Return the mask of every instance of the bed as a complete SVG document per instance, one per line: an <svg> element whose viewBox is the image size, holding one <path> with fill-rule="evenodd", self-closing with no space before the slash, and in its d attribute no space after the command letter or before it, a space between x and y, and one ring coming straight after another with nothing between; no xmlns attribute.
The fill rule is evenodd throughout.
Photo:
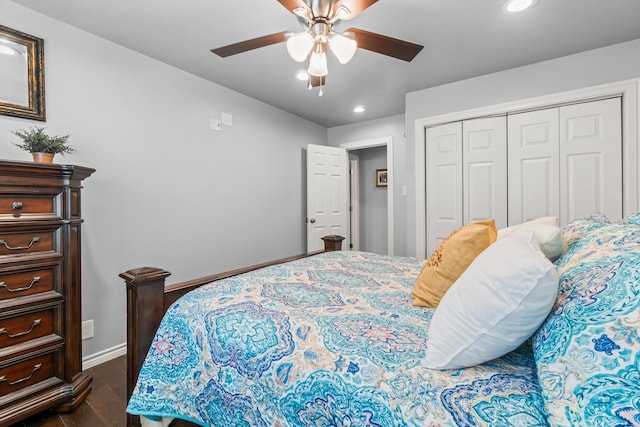
<svg viewBox="0 0 640 427"><path fill-rule="evenodd" d="M205 426L446 426L450 425L523 426L574 425L640 426L640 348L640 228L636 217L618 224L596 217L574 222L563 230L570 244L568 252L555 263L561 280L555 305L539 330L515 350L480 365L459 369L428 369L425 364L429 327L435 310L411 305L411 290L425 262L411 258L383 256L362 252L328 250L323 253L292 258L167 287L163 284L169 273L159 269L136 269L122 274L128 288L128 350L129 426L137 425L139 416L146 420L178 419ZM336 249L339 237L329 235L329 249Z"/></svg>

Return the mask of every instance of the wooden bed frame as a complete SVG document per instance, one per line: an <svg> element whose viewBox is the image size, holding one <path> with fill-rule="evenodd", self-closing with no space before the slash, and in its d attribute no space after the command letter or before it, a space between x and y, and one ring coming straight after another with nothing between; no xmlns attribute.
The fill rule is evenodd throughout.
<svg viewBox="0 0 640 427"><path fill-rule="evenodd" d="M324 252L340 250L344 237L336 235L329 235L322 238L324 242L324 250L302 254L241 268L192 280L169 285L165 284L166 279L171 273L159 268L145 267L129 270L119 275L126 282L127 302L127 399L129 399L136 384L139 371L149 349L156 332L165 313L171 304L188 292L206 284L245 273L265 267L304 258ZM127 427L140 427L139 417L127 414ZM194 425L190 423L178 423L182 425Z"/></svg>

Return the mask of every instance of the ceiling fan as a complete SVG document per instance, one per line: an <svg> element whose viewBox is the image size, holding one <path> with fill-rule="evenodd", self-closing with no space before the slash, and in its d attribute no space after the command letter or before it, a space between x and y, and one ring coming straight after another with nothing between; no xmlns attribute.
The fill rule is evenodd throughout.
<svg viewBox="0 0 640 427"><path fill-rule="evenodd" d="M224 57L283 42L287 42L287 49L291 57L298 62L304 62L309 56L309 88L324 85L328 72L326 54L330 49L342 64L347 63L354 55L357 49L360 48L409 62L422 50L424 46L355 28L350 28L341 33L333 31L333 26L339 21L351 19L378 1L376 0L276 0L290 12L307 28L301 33L281 32L236 43L211 50L215 54Z"/></svg>

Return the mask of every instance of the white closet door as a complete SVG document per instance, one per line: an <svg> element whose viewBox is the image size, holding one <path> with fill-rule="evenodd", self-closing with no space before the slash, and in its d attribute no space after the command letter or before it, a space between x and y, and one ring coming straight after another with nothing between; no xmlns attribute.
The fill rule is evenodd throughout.
<svg viewBox="0 0 640 427"><path fill-rule="evenodd" d="M427 216L426 233L427 255L429 256L437 247L441 241L457 228L463 225L462 208L462 128L461 122L457 122L426 129L426 177L427 201L426 212Z"/></svg>
<svg viewBox="0 0 640 427"><path fill-rule="evenodd" d="M558 108L548 109L509 115L508 120L508 215L509 225L519 224L532 219L544 216L560 217L559 172L559 143Z"/></svg>
<svg viewBox="0 0 640 427"><path fill-rule="evenodd" d="M506 116L468 120L463 122L463 174L463 219L465 224L471 222L491 218L495 218L497 228L507 227L507 169Z"/></svg>
<svg viewBox="0 0 640 427"><path fill-rule="evenodd" d="M560 221L563 225L574 219L588 216L595 212L604 213L610 220L619 220L622 216L622 177L621 102L620 98L610 99L560 107L560 197L567 205L561 209Z"/></svg>

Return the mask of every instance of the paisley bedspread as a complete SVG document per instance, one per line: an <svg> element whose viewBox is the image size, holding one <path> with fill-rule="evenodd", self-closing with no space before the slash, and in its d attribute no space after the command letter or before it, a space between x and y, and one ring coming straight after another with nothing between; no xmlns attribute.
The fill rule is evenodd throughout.
<svg viewBox="0 0 640 427"><path fill-rule="evenodd" d="M201 287L178 300L166 313L142 368L127 411L152 418L165 416L185 419L204 426L363 426L546 426L546 412L536 378L536 369L531 349L525 346L499 359L472 368L444 371L429 370L423 366L432 309L412 306L410 292L423 263L415 259L346 251L327 253L231 278Z"/></svg>

